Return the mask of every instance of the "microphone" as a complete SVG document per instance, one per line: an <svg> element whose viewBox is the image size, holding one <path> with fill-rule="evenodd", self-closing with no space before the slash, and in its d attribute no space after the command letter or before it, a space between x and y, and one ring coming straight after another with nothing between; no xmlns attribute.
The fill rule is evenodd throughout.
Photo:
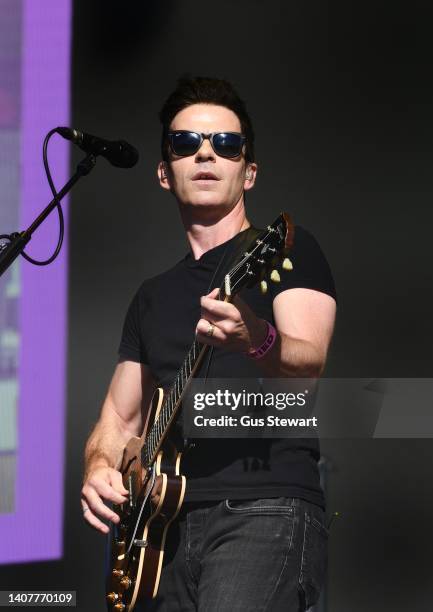
<svg viewBox="0 0 433 612"><path fill-rule="evenodd" d="M71 141L80 147L84 152L105 157L112 165L122 168L131 168L138 162L139 156L137 149L127 142L123 140L112 141L106 140L78 130L66 127L57 127L56 132L66 139Z"/></svg>

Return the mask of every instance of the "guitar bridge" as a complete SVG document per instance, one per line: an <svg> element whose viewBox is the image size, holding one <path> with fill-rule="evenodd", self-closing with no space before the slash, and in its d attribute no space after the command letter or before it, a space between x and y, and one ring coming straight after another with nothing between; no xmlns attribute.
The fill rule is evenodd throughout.
<svg viewBox="0 0 433 612"><path fill-rule="evenodd" d="M147 540L135 539L133 543L134 543L134 545L138 547L143 548L147 547L148 543Z"/></svg>

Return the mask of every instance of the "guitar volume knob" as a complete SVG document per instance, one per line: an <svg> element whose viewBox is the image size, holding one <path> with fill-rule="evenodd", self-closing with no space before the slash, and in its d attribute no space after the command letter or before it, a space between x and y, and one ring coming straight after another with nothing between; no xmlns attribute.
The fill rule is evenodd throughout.
<svg viewBox="0 0 433 612"><path fill-rule="evenodd" d="M131 588L130 587L132 583L131 579L127 576L124 576L120 581L120 585L125 589Z"/></svg>
<svg viewBox="0 0 433 612"><path fill-rule="evenodd" d="M107 595L106 597L109 602L114 603L118 598L119 597L117 593L112 592L108 594Z"/></svg>

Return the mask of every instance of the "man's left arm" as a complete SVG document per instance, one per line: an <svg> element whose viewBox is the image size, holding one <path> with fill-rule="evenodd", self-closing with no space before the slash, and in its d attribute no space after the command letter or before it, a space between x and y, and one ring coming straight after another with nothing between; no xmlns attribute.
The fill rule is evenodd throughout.
<svg viewBox="0 0 433 612"><path fill-rule="evenodd" d="M323 370L335 322L336 304L335 299L323 292L305 288L291 288L283 291L276 296L273 302L273 311L277 336L272 348L262 357L254 361L268 377L318 377ZM218 291L214 291L201 299L202 314L196 330L199 341L215 346L221 346L227 349L247 353L250 349L260 347L266 338L267 324L263 319L258 318L245 302L236 297L233 304L216 300ZM214 325L212 336L208 336L210 324Z"/></svg>
<svg viewBox="0 0 433 612"><path fill-rule="evenodd" d="M321 292L304 288L294 288L282 292L275 297L273 304L273 310L277 337L273 346L264 356L255 361L268 376L319 377L324 368L327 354L334 326L336 310L336 301L330 296Z"/></svg>

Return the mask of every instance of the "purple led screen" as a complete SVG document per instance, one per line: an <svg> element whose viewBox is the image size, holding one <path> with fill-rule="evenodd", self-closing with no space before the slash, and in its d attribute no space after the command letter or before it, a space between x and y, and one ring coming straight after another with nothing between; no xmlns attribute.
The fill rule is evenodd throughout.
<svg viewBox="0 0 433 612"><path fill-rule="evenodd" d="M20 258L0 279L0 541L0 564L60 558L62 553L64 465L65 382L67 306L67 240L60 255L49 267L35 267ZM25 229L52 198L42 166L41 148L44 137L51 127L69 124L69 101L71 0L46 0L42 3L26 0L2 0L0 6L0 235ZM59 221L53 212L43 226L37 230L26 250L37 259L45 259L52 254L57 242ZM49 150L49 160L55 182L60 187L68 178L68 146L54 138ZM64 201L65 220L67 225L67 200Z"/></svg>

